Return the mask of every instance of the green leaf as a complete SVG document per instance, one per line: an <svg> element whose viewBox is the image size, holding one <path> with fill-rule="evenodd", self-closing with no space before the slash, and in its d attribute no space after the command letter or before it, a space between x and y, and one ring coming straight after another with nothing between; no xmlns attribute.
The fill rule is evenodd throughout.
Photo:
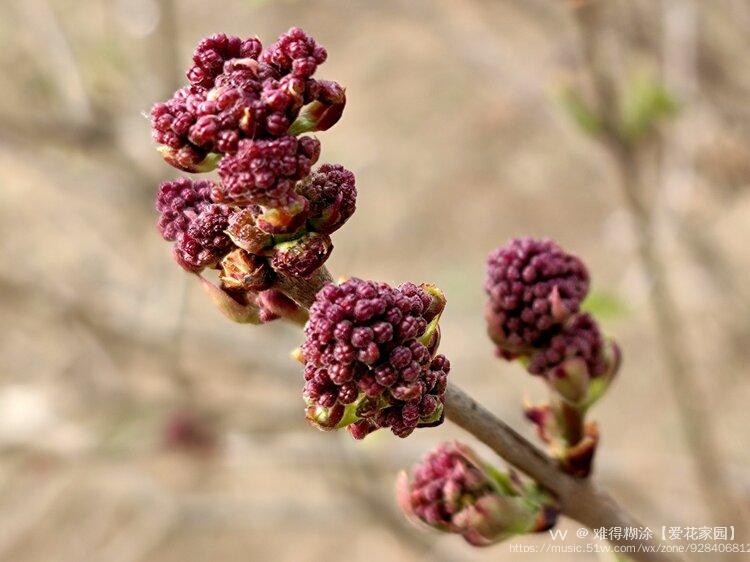
<svg viewBox="0 0 750 562"><path fill-rule="evenodd" d="M597 291L592 291L582 304L581 307L583 311L588 312L599 319L615 319L624 317L630 312L625 302L616 295L612 293Z"/></svg>
<svg viewBox="0 0 750 562"><path fill-rule="evenodd" d="M595 135L602 131L602 122L593 109L589 107L578 91L571 88L565 88L559 97L559 102L570 118L587 134Z"/></svg>
<svg viewBox="0 0 750 562"><path fill-rule="evenodd" d="M679 105L675 97L669 92L661 81L653 77L641 74L633 77L626 86L623 95L621 122L621 133L624 139L630 142L635 142L652 133L656 126L663 121L676 115Z"/></svg>

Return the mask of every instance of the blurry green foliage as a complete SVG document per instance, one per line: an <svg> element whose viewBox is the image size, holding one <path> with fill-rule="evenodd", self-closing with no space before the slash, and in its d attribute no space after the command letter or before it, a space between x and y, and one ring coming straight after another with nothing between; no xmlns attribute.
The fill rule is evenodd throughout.
<svg viewBox="0 0 750 562"><path fill-rule="evenodd" d="M624 85L622 93L618 132L622 140L628 143L637 142L651 133L660 122L675 115L679 108L678 102L661 81L646 73L634 74ZM587 134L595 135L601 132L603 128L602 120L596 112L574 87L565 87L559 96L559 102L569 117Z"/></svg>
<svg viewBox="0 0 750 562"><path fill-rule="evenodd" d="M570 87L565 87L559 97L560 103L568 115L584 132L594 135L599 133L603 127L600 119L576 90Z"/></svg>
<svg viewBox="0 0 750 562"><path fill-rule="evenodd" d="M660 122L675 115L679 108L679 104L673 95L669 92L661 81L647 74L635 74L625 85L622 95L621 120L621 132L623 139L631 143L639 140L652 132Z"/></svg>
<svg viewBox="0 0 750 562"><path fill-rule="evenodd" d="M581 306L582 310L588 312L593 315L602 320L620 319L627 315L630 311L625 302L615 294L601 291L591 291Z"/></svg>

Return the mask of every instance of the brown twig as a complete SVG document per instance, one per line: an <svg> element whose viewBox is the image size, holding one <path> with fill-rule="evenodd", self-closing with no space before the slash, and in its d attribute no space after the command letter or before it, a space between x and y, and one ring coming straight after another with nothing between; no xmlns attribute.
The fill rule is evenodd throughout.
<svg viewBox="0 0 750 562"><path fill-rule="evenodd" d="M687 446L692 453L706 505L717 523L740 525L743 520L742 509L733 497L727 476L721 464L721 453L716 441L712 416L706 411L705 400L696 382L687 347L683 341L682 326L679 310L667 283L665 266L656 249L654 220L644 199L645 181L641 150L642 146L631 143L624 139L619 130L620 101L615 83L602 56L604 28L601 23L601 4L595 1L583 3L574 10L580 38L583 66L593 87L597 116L603 126L599 138L613 158L618 174L620 191L626 208L631 218L637 242L637 253L650 284L649 297L655 320L657 342L677 405L677 410Z"/></svg>
<svg viewBox="0 0 750 562"><path fill-rule="evenodd" d="M455 385L449 383L446 393L445 413L447 418L480 440L510 464L534 479L557 496L564 514L593 529L598 528L627 527L644 528L641 524L636 520L594 482L590 479L577 479L563 472L556 463L501 420L497 418ZM310 280L297 280L282 278L276 287L281 289L290 288L295 292L287 295L308 309L315 299L315 294L332 278L327 270L322 267ZM616 545L634 549L627 554L634 560L648 562L679 560L679 556L659 552L660 544L656 538L634 541L623 537L612 541Z"/></svg>
<svg viewBox="0 0 750 562"><path fill-rule="evenodd" d="M276 288L284 293L302 307L309 309L315 299L315 295L324 285L333 281L331 275L325 267L321 267L308 279L280 276L274 288Z"/></svg>
<svg viewBox="0 0 750 562"><path fill-rule="evenodd" d="M591 479L579 479L562 472L553 461L509 426L488 411L455 385L449 383L446 393L446 417L481 441L509 463L534 479L555 494L560 504L562 513L593 529L619 527L645 528ZM623 538L611 539L614 544L636 550L627 553L632 559L642 561L664 561L681 559L675 555L659 552L660 544L657 539L645 540L631 540Z"/></svg>

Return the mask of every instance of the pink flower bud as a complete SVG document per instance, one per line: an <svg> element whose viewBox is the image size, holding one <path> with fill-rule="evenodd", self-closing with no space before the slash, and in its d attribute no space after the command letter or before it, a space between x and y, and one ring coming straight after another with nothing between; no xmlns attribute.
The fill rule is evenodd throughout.
<svg viewBox="0 0 750 562"><path fill-rule="evenodd" d="M406 437L419 427L430 427L442 423L444 395L450 364L444 356L437 355L418 340L437 319L435 312L445 306L433 304L436 297L411 282L395 288L383 283L351 279L340 285L327 285L318 294L305 329L307 338L303 348L306 382L303 394L307 403L326 409L338 404L346 407L337 427L348 427L351 435L359 439L379 428L389 428L398 437Z"/></svg>
<svg viewBox="0 0 750 562"><path fill-rule="evenodd" d="M399 504L407 517L418 524L425 525L441 531L459 534L473 546L487 546L519 534L546 531L556 523L557 509L550 497L533 484L525 484L514 474L505 474L487 465L466 445L456 442L442 443L424 458L422 462L413 468L411 482L404 471L398 476L397 493Z"/></svg>
<svg viewBox="0 0 750 562"><path fill-rule="evenodd" d="M496 344L499 355L509 359L529 353L543 338L577 312L589 289L589 277L586 267L577 257L566 253L553 241L522 238L512 240L506 245L490 253L487 262L487 278L484 286L489 298L485 311L489 335Z"/></svg>

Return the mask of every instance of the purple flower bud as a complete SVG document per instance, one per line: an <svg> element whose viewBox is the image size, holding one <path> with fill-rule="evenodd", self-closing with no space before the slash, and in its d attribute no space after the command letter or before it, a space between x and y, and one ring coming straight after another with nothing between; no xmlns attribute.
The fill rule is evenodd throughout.
<svg viewBox="0 0 750 562"><path fill-rule="evenodd" d="M226 61L236 58L246 58L257 59L261 52L262 46L258 38L250 38L243 40L235 36L228 36L222 33L202 39L194 51L193 58L194 65L187 72L187 77L193 85L210 88L213 84L215 79L222 71Z"/></svg>
<svg viewBox="0 0 750 562"><path fill-rule="evenodd" d="M489 335L497 345L498 353L506 359L529 353L539 341L577 312L589 289L589 276L585 266L577 257L566 253L552 241L522 238L512 240L506 245L490 253L487 262L487 276L485 287L489 299L485 309Z"/></svg>
<svg viewBox="0 0 750 562"><path fill-rule="evenodd" d="M157 193L155 206L160 215L157 225L159 232L166 241L175 241L180 233L186 233L192 219L210 203L210 193L214 183L209 181L194 181L183 177L174 181L162 182Z"/></svg>
<svg viewBox="0 0 750 562"><path fill-rule="evenodd" d="M322 64L327 58L326 50L300 28L292 28L280 36L276 42L267 48L260 56L259 61L272 66L281 74L289 73L304 78L309 78L315 71L318 65Z"/></svg>
<svg viewBox="0 0 750 562"><path fill-rule="evenodd" d="M274 246L271 261L271 265L275 271L283 275L306 278L325 263L333 248L330 238L326 234L307 233L300 237L291 241L281 243Z"/></svg>
<svg viewBox="0 0 750 562"><path fill-rule="evenodd" d="M310 202L309 215L309 223L315 231L330 234L342 226L355 211L357 194L354 174L337 164L323 164L319 169L311 174L297 185L296 191Z"/></svg>
<svg viewBox="0 0 750 562"><path fill-rule="evenodd" d="M320 376L309 378L304 391L305 401L329 408L330 404L322 404L321 399L328 401L342 385L355 384L360 396L347 407L347 412L338 423L340 427L349 426L353 436L361 438L378 428L388 427L397 436L406 437L416 428L436 425L442 422L444 396L450 364L442 355L434 356L417 338L423 333L409 333L407 338L390 320L396 319L400 325L407 319L413 319L413 324L425 332L428 324L423 315L431 310L433 297L417 285L407 284L394 288L384 283L351 279L339 286L328 285L319 292L310 312L310 318L305 329L306 341L302 349L306 364L306 371L314 369ZM337 402L341 403L340 388Z"/></svg>
<svg viewBox="0 0 750 562"><path fill-rule="evenodd" d="M231 212L226 206L212 204L214 205L206 205L204 209L190 222L188 229L188 235L204 248L217 256L221 256L230 250L232 243L230 239L225 232L228 226Z"/></svg>
<svg viewBox="0 0 750 562"><path fill-rule="evenodd" d="M513 474L504 474L494 468L490 468L466 445L456 442L441 444L413 468L411 482L404 471L398 476L397 493L400 506L406 515L416 523L423 524L441 531L459 534L473 546L486 546L500 541L514 535L549 530L556 522L557 510L552 500L532 484L524 484Z"/></svg>
<svg viewBox="0 0 750 562"><path fill-rule="evenodd" d="M310 80L307 84L306 98L307 104L300 110L296 119L289 128L289 134L297 135L310 132L325 131L334 126L342 116L346 103L345 89L335 82Z"/></svg>
<svg viewBox="0 0 750 562"><path fill-rule="evenodd" d="M220 184L212 193L212 197L215 202L246 205L251 204L265 205L272 207L287 199L292 192L297 181L310 173L311 166L317 161L320 151L319 141L308 137L298 138L286 136L278 139L262 141L240 141L236 154L223 157L219 167Z"/></svg>
<svg viewBox="0 0 750 562"><path fill-rule="evenodd" d="M223 154L235 154L243 140L261 141L330 128L341 116L345 103L344 89L335 82L313 80L311 76L326 57L326 51L301 30L294 27L265 51L257 38L242 39L220 33L201 40L193 54L193 64L187 72L190 85L177 91L168 101L155 104L151 112L152 135L166 161L179 169L190 172L203 172L213 170ZM306 176L317 157L307 153L298 163L302 170L291 183ZM268 171L261 171L257 181L262 184L270 178ZM308 148L313 139L305 141ZM271 186L265 185L260 189L267 190ZM229 196L225 201L236 202ZM319 147L311 152L319 153Z"/></svg>
<svg viewBox="0 0 750 562"><path fill-rule="evenodd" d="M576 316L552 334L537 347L531 355L527 368L530 373L544 376L552 387L569 402L576 404L586 403L590 404L592 400L598 398L604 390L597 390L597 396L588 396L592 379L606 380L607 385L617 372L620 362L619 348L612 341L605 341L595 320L588 314L583 313Z"/></svg>
<svg viewBox="0 0 750 562"><path fill-rule="evenodd" d="M223 206L211 204L205 200L206 191L213 185L209 182L192 182L188 180L178 180L174 182L166 182L161 185L157 198L156 206L162 213L157 225L165 240L174 241L173 256L180 266L191 272L199 272L205 267L215 265L232 247L231 241L224 231L228 224L229 210Z"/></svg>

